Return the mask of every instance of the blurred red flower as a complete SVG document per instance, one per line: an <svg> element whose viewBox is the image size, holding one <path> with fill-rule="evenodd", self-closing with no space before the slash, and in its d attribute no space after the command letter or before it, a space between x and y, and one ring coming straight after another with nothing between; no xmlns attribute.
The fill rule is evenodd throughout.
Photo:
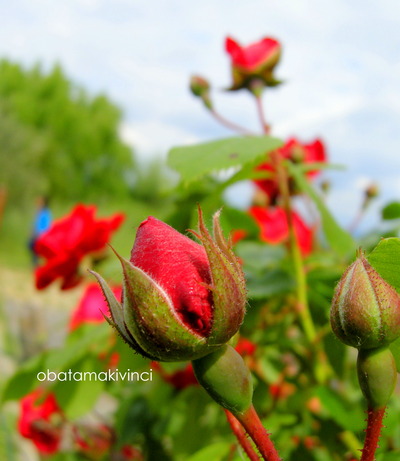
<svg viewBox="0 0 400 461"><path fill-rule="evenodd" d="M108 311L108 306L100 287L97 283L90 283L86 288L78 304L72 313L69 327L71 332L82 324L93 323L100 323L105 320L104 315L107 315ZM122 287L115 287L111 289L119 301L120 301L122 293Z"/></svg>
<svg viewBox="0 0 400 461"><path fill-rule="evenodd" d="M231 60L233 83L231 90L236 90L248 87L253 79L264 82L265 85L272 86L280 83L273 77L273 69L279 61L281 52L281 45L277 40L266 37L255 43L243 47L231 37L227 37L225 43L226 52L230 55Z"/></svg>
<svg viewBox="0 0 400 461"><path fill-rule="evenodd" d="M290 138L283 147L278 150L281 157L287 160L291 160L295 163L304 163L306 164L318 162L327 162L327 157L324 145L321 140L317 139L309 144L303 144L294 138ZM267 194L270 200L270 203L274 204L279 194L279 188L277 180L275 176L275 167L268 161L259 165L256 169L260 171L266 171L270 173L271 177L263 179L254 180L255 184ZM313 170L306 173L306 176L311 179L316 176L319 172L318 170Z"/></svg>
<svg viewBox="0 0 400 461"><path fill-rule="evenodd" d="M73 431L74 441L79 452L87 458L91 460L97 460L104 459L105 455L109 453L113 442L114 442L114 434L111 428L104 424L98 425L82 425L73 427Z"/></svg>
<svg viewBox="0 0 400 461"><path fill-rule="evenodd" d="M110 239L113 232L119 228L124 219L124 214L118 213L109 218L95 219L96 207L78 204L69 215L54 222L50 229L43 234L37 239L34 249L36 253L46 259L45 264L37 268L35 274L37 289L44 289L58 278L62 279L61 289L69 289L77 285L81 280L78 270L82 258L87 254L103 250Z"/></svg>
<svg viewBox="0 0 400 461"><path fill-rule="evenodd" d="M46 394L43 390L37 389L20 400L20 416L18 422L18 430L22 436L31 440L41 454L53 454L58 451L61 443L62 429L61 423L63 418L62 411L58 405L55 397L52 393Z"/></svg>
<svg viewBox="0 0 400 461"><path fill-rule="evenodd" d="M256 221L260 228L260 239L272 244L278 244L287 240L289 235L289 228L285 212L282 208L276 207L271 208L259 207L254 206L249 209L249 213ZM313 242L313 230L307 226L299 215L293 211L292 214L295 233L303 256L307 256L312 252Z"/></svg>

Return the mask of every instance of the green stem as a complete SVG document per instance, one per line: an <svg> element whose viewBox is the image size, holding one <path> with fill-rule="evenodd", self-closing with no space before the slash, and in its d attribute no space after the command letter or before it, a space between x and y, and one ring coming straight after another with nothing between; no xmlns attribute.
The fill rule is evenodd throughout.
<svg viewBox="0 0 400 461"><path fill-rule="evenodd" d="M232 122L224 117L218 112L213 108L209 110L211 111L210 112L215 119L220 123L229 129L243 135L249 136L253 136L256 134L251 131L233 122Z"/></svg>
<svg viewBox="0 0 400 461"><path fill-rule="evenodd" d="M314 344L316 337L316 333L313 321L309 309L307 294L307 288L306 277L299 245L295 232L293 218L287 174L278 151L271 152L271 159L276 169L279 188L283 202L283 206L286 216L289 232L289 246L292 257L295 272L296 286L297 309L304 332L309 342Z"/></svg>

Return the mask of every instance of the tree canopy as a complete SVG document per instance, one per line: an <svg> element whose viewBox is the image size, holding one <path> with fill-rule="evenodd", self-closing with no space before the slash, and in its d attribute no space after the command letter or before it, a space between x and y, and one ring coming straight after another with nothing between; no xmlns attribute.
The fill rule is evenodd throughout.
<svg viewBox="0 0 400 461"><path fill-rule="evenodd" d="M6 187L9 197L14 203L22 201L27 195L38 194L47 194L53 198L70 200L97 199L128 194L129 187L127 183L134 166L133 152L119 137L118 130L122 116L121 110L103 94L92 96L85 90L68 79L59 65L55 65L48 73L38 64L28 69L7 60L0 60L0 155L2 167L0 171L0 183Z"/></svg>

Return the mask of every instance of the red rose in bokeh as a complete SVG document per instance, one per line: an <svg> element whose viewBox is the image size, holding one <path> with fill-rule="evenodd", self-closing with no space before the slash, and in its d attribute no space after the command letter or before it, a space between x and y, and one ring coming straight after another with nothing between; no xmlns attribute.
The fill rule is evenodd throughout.
<svg viewBox="0 0 400 461"><path fill-rule="evenodd" d="M18 430L22 436L31 440L41 454L55 454L59 449L61 441L62 431L61 423L63 418L62 413L53 394L45 394L43 390L37 389L20 400L20 416L18 422Z"/></svg>
<svg viewBox="0 0 400 461"><path fill-rule="evenodd" d="M91 460L97 460L104 459L105 455L109 453L113 442L114 442L114 433L111 428L104 424L98 425L86 425L74 426L73 431L74 440L77 450L87 458Z"/></svg>
<svg viewBox="0 0 400 461"><path fill-rule="evenodd" d="M37 289L44 289L58 278L62 279L61 289L69 289L77 285L81 280L78 270L80 262L85 255L103 250L110 239L113 232L119 228L124 219L124 214L118 213L109 218L95 219L96 207L78 204L69 215L54 222L50 229L40 236L35 243L35 252L46 259L45 264L37 268L35 273Z"/></svg>
<svg viewBox="0 0 400 461"><path fill-rule="evenodd" d="M294 138L291 138L278 151L282 158L293 161L295 163L304 163L306 164L318 162L326 162L327 158L324 145L321 140L317 139L309 144L303 144ZM275 176L275 167L268 161L259 165L256 169L260 171L268 171L272 176L265 179L254 180L255 184L263 190L268 196L271 203L274 204L279 194L279 188L277 180ZM316 176L319 172L317 169L306 173L306 176L311 179Z"/></svg>
<svg viewBox="0 0 400 461"><path fill-rule="evenodd" d="M254 207L249 208L249 213L256 221L260 228L260 239L272 244L278 244L287 240L289 236L289 229L285 212L282 208L276 207L272 208L258 207ZM299 215L293 211L292 214L295 233L303 256L307 256L311 253L313 244L313 230L307 226Z"/></svg>
<svg viewBox="0 0 400 461"><path fill-rule="evenodd" d="M105 300L101 289L97 283L90 283L86 288L77 306L71 316L69 328L72 331L83 324L92 323L100 323L106 320L105 319L103 314L107 314L108 310L108 306ZM122 287L115 287L112 290L119 302L122 294Z"/></svg>
<svg viewBox="0 0 400 461"><path fill-rule="evenodd" d="M253 80L261 81L268 86L273 86L279 83L273 76L273 70L279 61L281 52L281 45L277 40L270 38L264 38L257 42L243 47L230 37L226 37L225 48L231 59L233 83L231 90L237 90L243 88L248 88Z"/></svg>

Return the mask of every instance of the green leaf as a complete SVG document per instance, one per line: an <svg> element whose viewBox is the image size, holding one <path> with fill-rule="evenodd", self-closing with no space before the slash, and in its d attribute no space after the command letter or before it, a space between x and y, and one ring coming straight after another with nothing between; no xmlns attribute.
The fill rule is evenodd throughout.
<svg viewBox="0 0 400 461"><path fill-rule="evenodd" d="M386 220L399 219L400 217L400 202L392 202L384 207L382 210L382 218Z"/></svg>
<svg viewBox="0 0 400 461"><path fill-rule="evenodd" d="M40 383L36 375L44 369L45 354L34 357L22 365L18 370L6 383L2 395L2 401L17 399L21 398L36 388Z"/></svg>
<svg viewBox="0 0 400 461"><path fill-rule="evenodd" d="M232 167L240 167L253 162L262 161L265 157L266 153L270 152L284 145L280 140L267 136L257 137L253 136L247 137L233 137L205 143L189 146L175 147L170 150L168 156L168 165L180 173L183 181L190 182L210 173L228 169Z"/></svg>
<svg viewBox="0 0 400 461"><path fill-rule="evenodd" d="M66 371L64 375L60 375L62 380L57 381L51 389L56 395L58 402L60 402L67 417L72 420L82 416L92 410L97 400L105 387L105 383L103 380L106 376L108 370L105 370L102 362L96 357L89 357L84 359L71 370L71 380ZM103 375L98 374L103 371ZM84 373L94 373L90 375Z"/></svg>
<svg viewBox="0 0 400 461"><path fill-rule="evenodd" d="M374 269L391 285L400 293L400 239L393 237L389 238L383 239L367 257L367 259Z"/></svg>
<svg viewBox="0 0 400 461"><path fill-rule="evenodd" d="M332 249L342 256L344 256L354 251L356 247L355 243L351 235L340 227L335 220L321 198L317 193L313 187L301 172L299 168L291 162L287 162L287 166L291 174L294 178L299 188L313 200L319 211L321 216L323 229L327 240Z"/></svg>
<svg viewBox="0 0 400 461"><path fill-rule="evenodd" d="M350 408L346 405L342 397L337 394L332 390L326 387L322 387L317 388L315 393L319 398L324 409L331 419L332 419L343 428L352 431L359 431L363 429L364 425L364 414L360 408ZM351 414L351 418L349 418L349 414Z"/></svg>
<svg viewBox="0 0 400 461"><path fill-rule="evenodd" d="M396 364L397 371L400 373L400 338L395 341L391 343L389 347L394 357Z"/></svg>
<svg viewBox="0 0 400 461"><path fill-rule="evenodd" d="M210 445L202 449L190 457L187 461L211 461L209 460L218 461L223 461L230 451L231 443L227 442L219 442Z"/></svg>

